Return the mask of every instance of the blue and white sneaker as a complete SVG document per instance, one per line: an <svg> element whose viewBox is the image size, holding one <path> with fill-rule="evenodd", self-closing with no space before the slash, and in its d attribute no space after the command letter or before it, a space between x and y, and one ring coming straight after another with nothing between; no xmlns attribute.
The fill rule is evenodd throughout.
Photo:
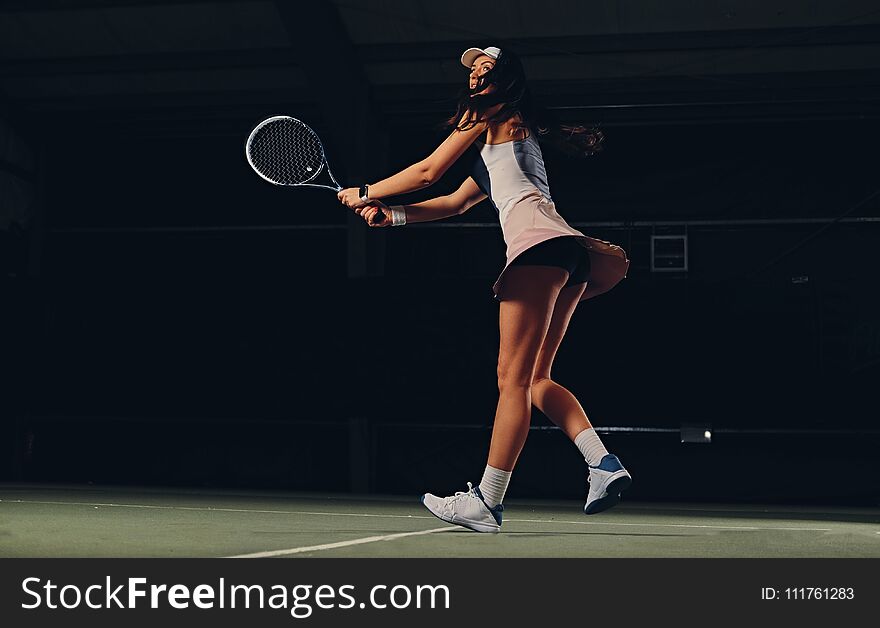
<svg viewBox="0 0 880 628"><path fill-rule="evenodd" d="M478 532L499 532L502 521L503 506L499 504L491 509L486 503L479 489L468 482L468 492L456 492L453 496L441 498L429 493L422 496L421 501L430 512L443 521L465 527Z"/></svg>
<svg viewBox="0 0 880 628"><path fill-rule="evenodd" d="M615 455L608 454L603 457L598 466L589 466L589 474L588 478L589 488L587 500L584 507L584 513L588 515L602 512L616 505L620 500L620 493L631 485L632 481L631 476L623 466Z"/></svg>

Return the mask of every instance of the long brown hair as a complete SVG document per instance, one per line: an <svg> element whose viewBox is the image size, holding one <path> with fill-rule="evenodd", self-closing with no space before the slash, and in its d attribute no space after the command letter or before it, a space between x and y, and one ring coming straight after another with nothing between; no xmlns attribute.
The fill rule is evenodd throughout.
<svg viewBox="0 0 880 628"><path fill-rule="evenodd" d="M549 110L537 103L527 85L522 62L508 47L504 47L493 68L478 77L476 87L462 90L458 96L456 113L443 124L449 130L456 128L463 131L471 128L479 121L485 121L491 124L498 124L514 118L514 130L526 127L540 140L548 141L567 155L582 157L594 155L603 149L604 133L595 125L591 126L562 124ZM477 95L491 84L496 88L491 94Z"/></svg>

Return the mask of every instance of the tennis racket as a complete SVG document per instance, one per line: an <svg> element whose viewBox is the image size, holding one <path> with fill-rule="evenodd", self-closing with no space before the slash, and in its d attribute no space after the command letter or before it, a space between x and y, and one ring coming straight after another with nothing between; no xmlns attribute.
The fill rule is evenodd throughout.
<svg viewBox="0 0 880 628"><path fill-rule="evenodd" d="M343 189L335 179L327 162L322 144L318 136L308 125L297 119L287 116L273 116L259 123L250 134L246 143L245 150L247 161L259 176L273 184L283 186L324 188L337 192ZM333 185L312 183L325 168ZM380 209L373 218L373 223L380 223L386 217Z"/></svg>

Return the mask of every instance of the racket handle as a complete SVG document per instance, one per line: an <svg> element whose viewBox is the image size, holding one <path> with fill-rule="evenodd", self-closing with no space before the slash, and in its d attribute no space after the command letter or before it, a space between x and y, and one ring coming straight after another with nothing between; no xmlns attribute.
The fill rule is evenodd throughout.
<svg viewBox="0 0 880 628"><path fill-rule="evenodd" d="M381 222L385 219L385 213L380 209L378 209L376 214L373 217L371 221L373 224L377 224Z"/></svg>

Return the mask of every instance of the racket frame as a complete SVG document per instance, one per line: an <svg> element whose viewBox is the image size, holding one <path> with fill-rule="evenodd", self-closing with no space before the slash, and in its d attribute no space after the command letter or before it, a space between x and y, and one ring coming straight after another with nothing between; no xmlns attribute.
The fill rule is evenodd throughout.
<svg viewBox="0 0 880 628"><path fill-rule="evenodd" d="M260 177L274 185L288 187L309 187L327 189L338 192L344 188L336 181L332 173L320 138L314 130L302 121L287 115L276 115L267 118L260 122L250 133L245 144L245 153L246 159L251 167ZM320 149L321 159L321 163L312 177L301 183L283 183L275 181L263 175L254 164L251 158L249 148L254 137L259 130L269 123L278 120L291 120L305 127L314 137ZM308 183L319 176L325 166L328 174L330 178L336 187L320 184Z"/></svg>

